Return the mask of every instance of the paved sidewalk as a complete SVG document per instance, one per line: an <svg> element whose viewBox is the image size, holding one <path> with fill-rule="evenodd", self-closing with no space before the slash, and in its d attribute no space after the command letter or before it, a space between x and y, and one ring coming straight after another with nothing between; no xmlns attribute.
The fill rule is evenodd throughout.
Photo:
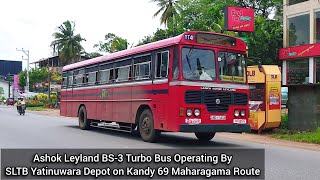
<svg viewBox="0 0 320 180"><path fill-rule="evenodd" d="M53 109L42 111L32 111L27 109L27 113L32 113L41 115L52 116L60 116L60 110L58 109Z"/></svg>

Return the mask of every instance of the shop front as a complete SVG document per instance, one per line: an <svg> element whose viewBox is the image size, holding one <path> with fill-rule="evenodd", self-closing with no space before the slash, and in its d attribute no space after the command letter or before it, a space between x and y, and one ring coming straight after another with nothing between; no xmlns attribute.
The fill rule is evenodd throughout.
<svg viewBox="0 0 320 180"><path fill-rule="evenodd" d="M314 43L316 44L311 44L296 46L285 48L279 49L279 59L283 61L282 72L282 78L283 86L288 86L288 103L287 103L289 111L288 116L289 119L288 124L290 129L299 130L311 130L320 127L320 107L320 43Z"/></svg>

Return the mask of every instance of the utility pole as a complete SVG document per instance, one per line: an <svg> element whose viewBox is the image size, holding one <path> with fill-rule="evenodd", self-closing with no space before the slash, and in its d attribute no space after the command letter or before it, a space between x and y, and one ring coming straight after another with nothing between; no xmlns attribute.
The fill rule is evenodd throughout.
<svg viewBox="0 0 320 180"><path fill-rule="evenodd" d="M51 94L51 90L50 85L51 87L51 81L50 83L51 80L50 67L49 63L50 65L49 57L48 60L48 65L47 63L48 67L48 95L49 101L51 101L50 94Z"/></svg>
<svg viewBox="0 0 320 180"><path fill-rule="evenodd" d="M8 74L7 76L8 84L8 88L9 86L8 91L8 97L10 100L10 74Z"/></svg>
<svg viewBox="0 0 320 180"><path fill-rule="evenodd" d="M24 56L22 56L22 59L25 60L27 60L27 91L26 89L27 98L28 100L29 86L29 50L25 50L22 48L21 50L17 49L16 50L18 51L22 51L27 57L28 58L24 59Z"/></svg>
<svg viewBox="0 0 320 180"><path fill-rule="evenodd" d="M12 77L13 74L8 73L7 75L8 87L9 87L8 90L8 98L10 98L11 94L11 89L10 88L12 84L12 97L14 101L14 92L13 83L11 83Z"/></svg>

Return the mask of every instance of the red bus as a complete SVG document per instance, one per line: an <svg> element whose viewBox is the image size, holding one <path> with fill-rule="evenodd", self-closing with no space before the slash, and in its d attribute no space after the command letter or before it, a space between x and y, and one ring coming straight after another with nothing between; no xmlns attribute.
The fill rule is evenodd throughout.
<svg viewBox="0 0 320 180"><path fill-rule="evenodd" d="M131 132L137 129L142 139L148 142L155 142L162 132L193 132L200 141L209 141L215 136L216 132L229 132L234 133L251 132L248 122L249 108L248 102L249 92L246 75L246 45L243 40L222 34L196 31L190 31L174 37L140 46L103 56L75 63L63 67L63 79L60 114L69 117L78 117L80 129L88 129L95 127Z"/></svg>

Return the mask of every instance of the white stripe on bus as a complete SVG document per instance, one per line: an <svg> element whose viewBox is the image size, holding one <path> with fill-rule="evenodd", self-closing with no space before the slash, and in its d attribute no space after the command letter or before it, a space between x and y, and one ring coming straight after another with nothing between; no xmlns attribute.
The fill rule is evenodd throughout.
<svg viewBox="0 0 320 180"><path fill-rule="evenodd" d="M134 82L125 83L117 84L98 85L94 86L82 87L77 87L73 88L63 89L60 91L64 91L81 90L91 89L102 88L107 88L124 87L130 86L147 85L151 85L153 81L149 80L148 81ZM155 80L154 79L153 84L164 84L168 83L168 80L166 79L163 79L159 80Z"/></svg>
<svg viewBox="0 0 320 180"><path fill-rule="evenodd" d="M213 87L226 88L243 89L249 89L249 86L246 85L230 84L225 83L221 84L213 82L207 83L209 82L199 82L183 81L176 81L168 83L170 84L168 85L172 86L190 86L207 87Z"/></svg>

